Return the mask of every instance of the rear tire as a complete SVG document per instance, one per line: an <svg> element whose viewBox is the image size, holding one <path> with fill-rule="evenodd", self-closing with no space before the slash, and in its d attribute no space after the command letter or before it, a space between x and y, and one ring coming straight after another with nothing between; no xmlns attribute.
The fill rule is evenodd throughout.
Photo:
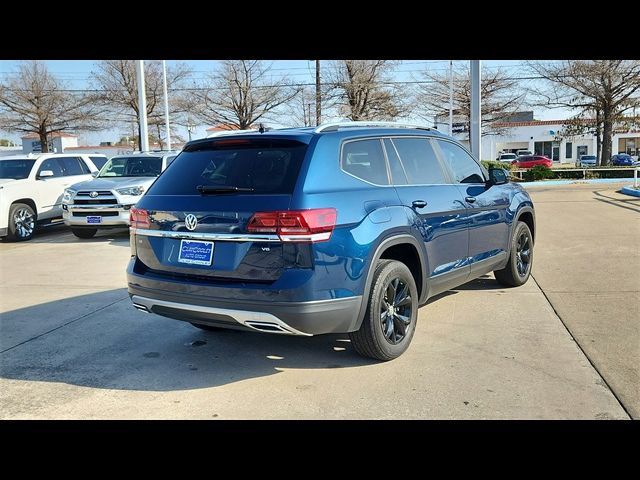
<svg viewBox="0 0 640 480"><path fill-rule="evenodd" d="M36 215L32 207L26 204L20 203L14 203L9 210L8 227L7 236L10 241L27 241L32 238L35 230L36 219Z"/></svg>
<svg viewBox="0 0 640 480"><path fill-rule="evenodd" d="M97 229L72 228L71 229L72 233L77 237L83 239L88 239L92 238L96 235Z"/></svg>
<svg viewBox="0 0 640 480"><path fill-rule="evenodd" d="M413 337L417 320L418 304L418 293L414 278L405 264L394 260L380 260L376 266L369 296L367 309L360 329L349 334L354 349L361 355L383 361L388 361L396 358L406 351Z"/></svg>
<svg viewBox="0 0 640 480"><path fill-rule="evenodd" d="M503 285L511 287L515 287L520 286L527 282L530 275L533 261L533 237L527 224L523 222L519 221L514 229L511 241L511 248L508 262L504 269L495 271L494 274L497 281Z"/></svg>
<svg viewBox="0 0 640 480"><path fill-rule="evenodd" d="M195 323L190 322L193 326L199 329L207 331L219 331L223 330L222 328L213 326Z"/></svg>

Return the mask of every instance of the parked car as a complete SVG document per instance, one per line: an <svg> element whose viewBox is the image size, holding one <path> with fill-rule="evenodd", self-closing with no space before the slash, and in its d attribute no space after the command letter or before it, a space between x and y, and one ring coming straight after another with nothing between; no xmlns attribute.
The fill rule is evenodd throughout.
<svg viewBox="0 0 640 480"><path fill-rule="evenodd" d="M74 184L65 190L62 205L64 223L70 227L74 235L80 238L92 238L99 229L128 227L129 223L130 209L140 198L160 174L177 156L177 152L169 153L146 153L116 156L110 159L93 179Z"/></svg>
<svg viewBox="0 0 640 480"><path fill-rule="evenodd" d="M532 152L528 150L517 150L516 155L519 156L528 156L532 155Z"/></svg>
<svg viewBox="0 0 640 480"><path fill-rule="evenodd" d="M526 282L531 271L535 230L534 207L528 194L519 184L509 183L503 169L485 170L459 142L432 129L384 122L345 122L309 128L285 129L190 141L169 169L160 176L131 211L131 258L127 270L129 295L136 309L188 322L204 330L227 328L305 336L329 333L349 333L352 345L359 354L381 360L390 360L405 352L415 332L418 310L429 298L494 270L499 283L516 287Z"/></svg>
<svg viewBox="0 0 640 480"><path fill-rule="evenodd" d="M38 224L49 223L62 216L62 199L65 188L73 183L92 178L92 173L98 170L87 155L47 154L13 156L0 158L0 237L7 237L12 241L23 241L31 239Z"/></svg>
<svg viewBox="0 0 640 480"><path fill-rule="evenodd" d="M635 166L640 165L640 162L634 160L632 156L625 153L617 154L612 156L611 160L611 164L615 166Z"/></svg>
<svg viewBox="0 0 640 480"><path fill-rule="evenodd" d="M578 162L577 161L579 167L595 167L597 164L597 157L594 155L581 155Z"/></svg>
<svg viewBox="0 0 640 480"><path fill-rule="evenodd" d="M509 163L515 160L516 158L516 154L512 153L503 153L499 155L498 160L500 162L509 162Z"/></svg>
<svg viewBox="0 0 640 480"><path fill-rule="evenodd" d="M527 169L532 168L538 165L542 165L551 168L553 164L552 160L545 156L541 155L532 155L528 156L523 156L518 158L511 163L518 168Z"/></svg>

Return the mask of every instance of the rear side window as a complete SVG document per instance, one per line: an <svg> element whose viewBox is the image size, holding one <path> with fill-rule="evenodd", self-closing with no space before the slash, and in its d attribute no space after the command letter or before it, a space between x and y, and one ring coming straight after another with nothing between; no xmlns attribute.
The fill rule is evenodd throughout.
<svg viewBox="0 0 640 480"><path fill-rule="evenodd" d="M237 187L250 190L241 194L292 194L307 147L304 143L286 140L277 140L267 139L258 141L244 140L220 140L200 145L195 145L190 149L182 152L173 160L171 169L159 177L147 193L151 195L199 195L197 186L224 187Z"/></svg>
<svg viewBox="0 0 640 480"><path fill-rule="evenodd" d="M467 152L459 146L448 141L438 140L438 144L440 147L445 163L451 172L456 183L484 183L485 179L481 168Z"/></svg>
<svg viewBox="0 0 640 480"><path fill-rule="evenodd" d="M394 138L392 141L394 145L406 172L409 184L417 185L438 184L442 184L447 183L444 173L434 151L430 141L424 138Z"/></svg>
<svg viewBox="0 0 640 480"><path fill-rule="evenodd" d="M343 145L341 163L342 169L346 172L358 178L377 185L389 185L385 159L381 143L379 139L368 139L348 142Z"/></svg>

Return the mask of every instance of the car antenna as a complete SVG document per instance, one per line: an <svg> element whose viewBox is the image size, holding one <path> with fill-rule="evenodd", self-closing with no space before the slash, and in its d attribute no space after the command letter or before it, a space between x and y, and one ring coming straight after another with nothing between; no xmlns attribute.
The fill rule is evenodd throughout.
<svg viewBox="0 0 640 480"><path fill-rule="evenodd" d="M260 123L259 126L259 133L261 133L261 134L265 132L265 128L263 123Z"/></svg>

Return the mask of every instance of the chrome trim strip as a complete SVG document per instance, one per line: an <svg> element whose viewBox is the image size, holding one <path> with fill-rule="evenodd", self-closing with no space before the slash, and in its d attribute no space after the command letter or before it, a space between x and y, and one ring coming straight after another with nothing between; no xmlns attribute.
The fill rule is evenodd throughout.
<svg viewBox="0 0 640 480"><path fill-rule="evenodd" d="M305 235L280 235L280 239L284 242L309 242L324 241L328 240L331 236L332 232L324 232L320 233Z"/></svg>
<svg viewBox="0 0 640 480"><path fill-rule="evenodd" d="M284 322L274 315L264 312L258 312L220 308L186 304L154 299L133 295L130 300L135 304L143 306L151 311L152 307L156 305L187 311L215 314L228 316L245 326L264 333L275 333L305 336L313 336L295 329ZM254 328L251 324L253 321L257 324L273 324L283 329L285 331L267 331Z"/></svg>
<svg viewBox="0 0 640 480"><path fill-rule="evenodd" d="M123 209L124 206L120 204L67 204L67 209L71 211L76 210L100 210L111 209L109 210L118 209Z"/></svg>
<svg viewBox="0 0 640 480"><path fill-rule="evenodd" d="M237 234L217 233L195 232L180 232L160 230L155 230L131 228L130 232L137 235L181 239L194 239L199 240L222 241L253 242L279 242L280 238L276 235L262 234Z"/></svg>

